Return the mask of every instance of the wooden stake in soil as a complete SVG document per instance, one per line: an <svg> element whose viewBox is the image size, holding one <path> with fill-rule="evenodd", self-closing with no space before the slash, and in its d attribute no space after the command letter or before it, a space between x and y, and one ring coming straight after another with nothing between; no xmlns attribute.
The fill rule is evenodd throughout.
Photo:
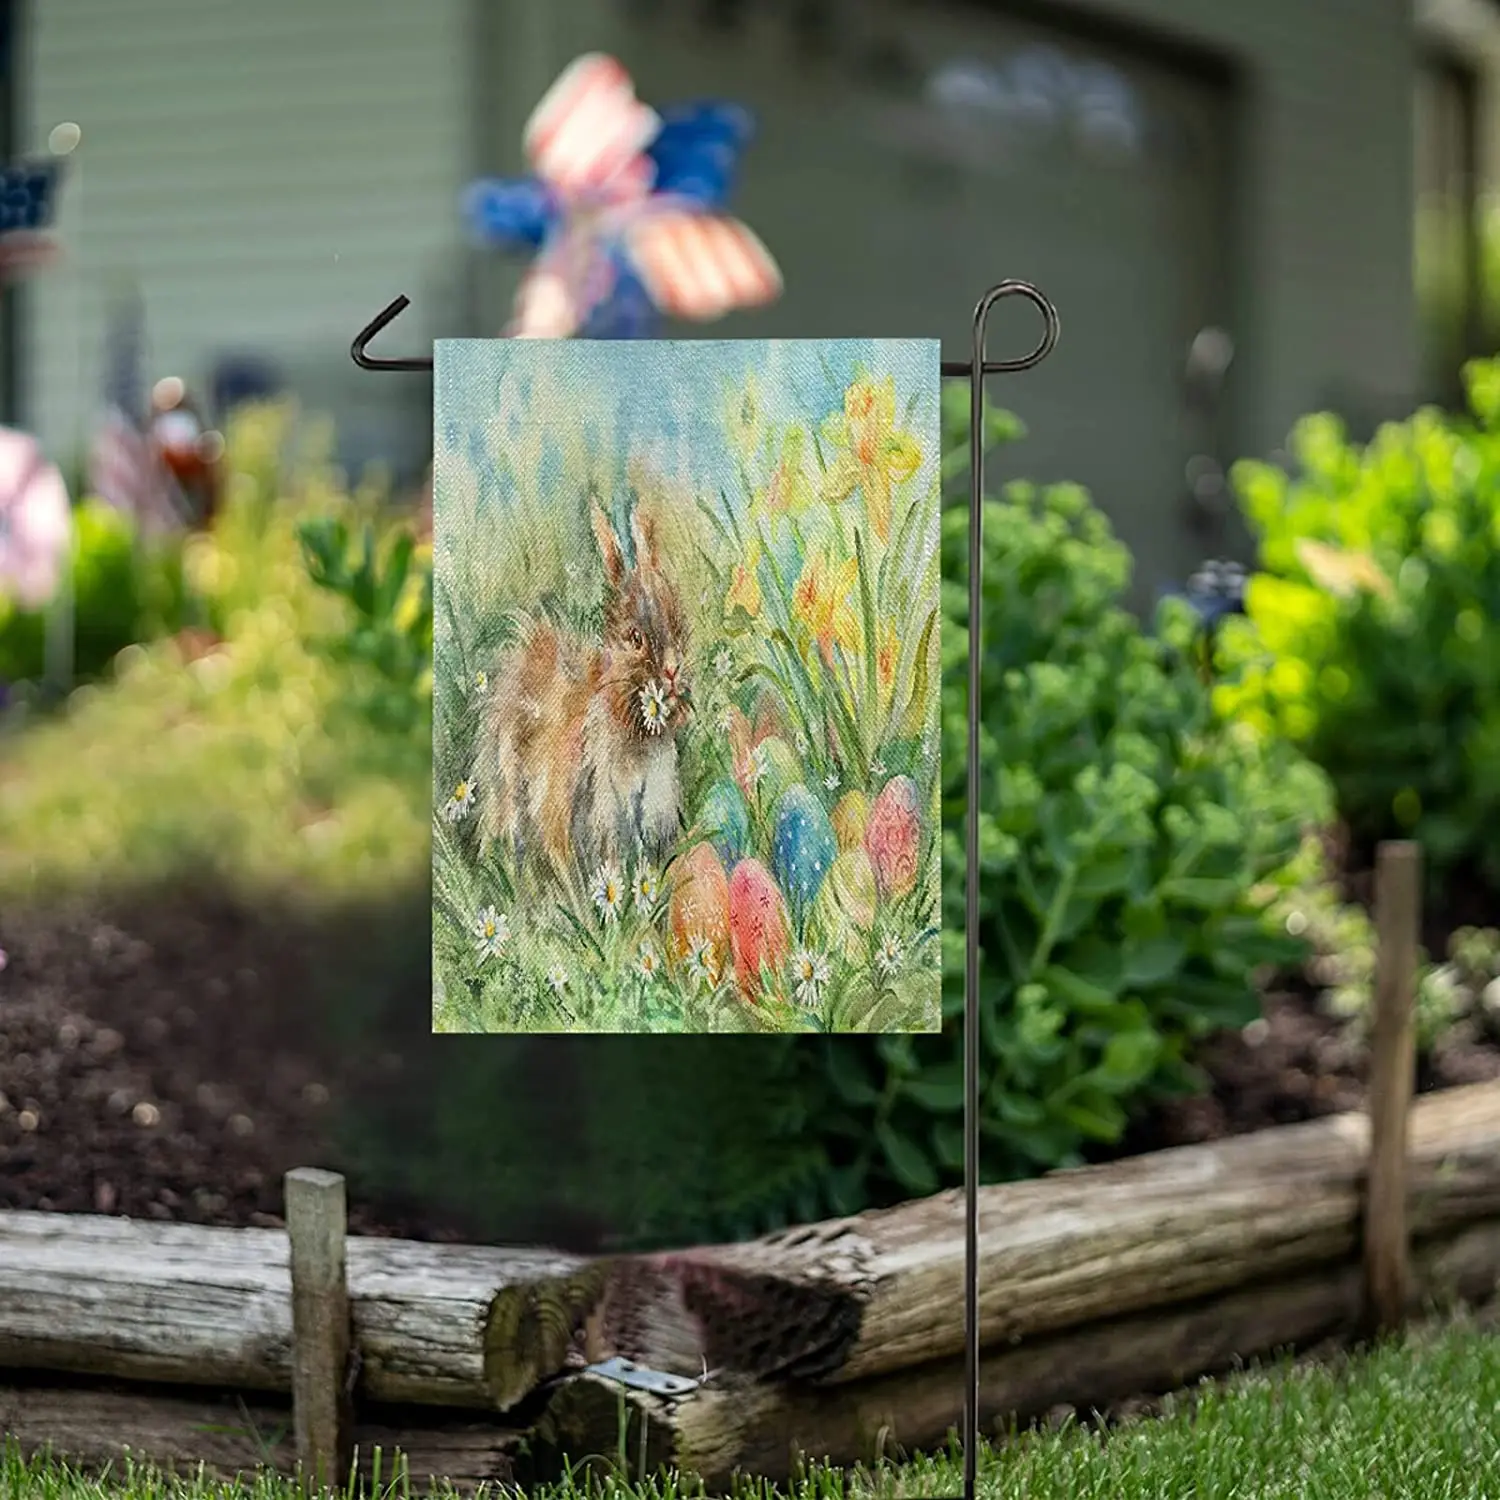
<svg viewBox="0 0 1500 1500"><path fill-rule="evenodd" d="M1408 1122L1414 1083L1414 1023L1421 908L1421 848L1414 841L1387 841L1378 846L1375 879L1376 972L1368 1097L1370 1120L1370 1151L1365 1208L1364 1255L1369 1324L1372 1332L1391 1332L1403 1325L1410 1277L1407 1212Z"/></svg>
<svg viewBox="0 0 1500 1500"><path fill-rule="evenodd" d="M352 1405L348 1377L351 1342L351 1322L346 1267L347 1206L344 1177L330 1171L299 1168L286 1173L284 1188L292 1294L293 1353L293 1403L297 1456L305 1484L315 1492L344 1486L352 1453Z"/></svg>

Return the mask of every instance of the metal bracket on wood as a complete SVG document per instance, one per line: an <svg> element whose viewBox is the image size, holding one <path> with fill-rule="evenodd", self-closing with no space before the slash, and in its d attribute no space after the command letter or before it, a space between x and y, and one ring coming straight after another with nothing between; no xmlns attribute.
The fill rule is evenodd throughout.
<svg viewBox="0 0 1500 1500"><path fill-rule="evenodd" d="M968 654L967 776L964 1034L965 1352L966 1373L963 1434L964 1464L963 1500L976 1500L977 1478L980 1349L979 1342L978 1225L980 1028L978 990L978 890L979 884L978 821L980 794L979 750L982 587L982 517L985 486L984 379L991 374L1022 372L1039 364L1054 350L1059 334L1059 316L1053 304L1037 287L1025 281L1007 280L987 290L974 309L970 359L941 362L942 376L968 379L971 385ZM1008 297L1022 297L1041 313L1044 330L1029 353L1009 360L989 360L986 355L988 321L995 304ZM367 345L409 305L409 299L399 295L354 336L350 352L355 365L370 371L431 372L432 357L378 358L367 353ZM608 1376L625 1384L652 1390L644 1381L684 1379L629 1367ZM594 1373L630 1362L606 1361Z"/></svg>
<svg viewBox="0 0 1500 1500"><path fill-rule="evenodd" d="M686 1396L699 1389L707 1377L695 1379L658 1371L641 1366L628 1359L613 1357L604 1361L586 1367L583 1373L595 1375L627 1387L674 1399Z"/></svg>

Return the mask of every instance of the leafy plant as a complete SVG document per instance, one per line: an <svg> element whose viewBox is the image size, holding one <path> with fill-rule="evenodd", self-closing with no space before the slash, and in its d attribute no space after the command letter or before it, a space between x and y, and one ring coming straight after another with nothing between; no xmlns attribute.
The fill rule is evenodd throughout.
<svg viewBox="0 0 1500 1500"><path fill-rule="evenodd" d="M411 532L398 527L382 547L372 522L364 524L356 542L350 522L337 515L301 522L297 532L312 583L344 600L351 617L343 631L325 639L324 646L337 661L372 668L383 687L366 698L365 706L377 724L403 732L422 720L430 700L433 629L433 588L431 568L414 567L419 547Z"/></svg>
<svg viewBox="0 0 1500 1500"><path fill-rule="evenodd" d="M1433 409L1384 427L1364 448L1351 443L1333 416L1309 416L1293 432L1296 477L1264 463L1241 464L1234 473L1242 505L1259 536L1261 570L1248 582L1245 619L1225 622L1220 652L1231 679L1222 690L1222 707L1264 736L1285 735L1328 771L1341 813L1361 846L1389 836L1414 836L1422 842L1429 868L1438 882L1469 866L1500 886L1500 849L1486 833L1500 813L1500 539L1500 362L1485 362L1465 372L1472 415L1453 419Z"/></svg>
<svg viewBox="0 0 1500 1500"><path fill-rule="evenodd" d="M98 500L87 500L73 509L72 588L73 678L85 683L103 677L122 648L179 630L189 619L180 540L142 538L130 517ZM48 609L24 610L0 590L0 683L37 683L47 674Z"/></svg>

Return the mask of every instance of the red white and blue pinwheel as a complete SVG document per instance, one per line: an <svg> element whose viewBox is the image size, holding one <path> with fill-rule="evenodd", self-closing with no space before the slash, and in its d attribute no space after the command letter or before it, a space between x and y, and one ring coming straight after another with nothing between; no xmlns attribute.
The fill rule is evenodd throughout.
<svg viewBox="0 0 1500 1500"><path fill-rule="evenodd" d="M482 243L535 256L517 292L510 337L640 338L652 333L662 315L702 322L773 301L782 289L780 270L762 242L743 223L722 213L752 124L746 111L728 103L702 101L658 113L638 100L629 74L614 58L590 53L568 66L527 121L523 142L533 177L476 181L465 194L465 216Z"/></svg>

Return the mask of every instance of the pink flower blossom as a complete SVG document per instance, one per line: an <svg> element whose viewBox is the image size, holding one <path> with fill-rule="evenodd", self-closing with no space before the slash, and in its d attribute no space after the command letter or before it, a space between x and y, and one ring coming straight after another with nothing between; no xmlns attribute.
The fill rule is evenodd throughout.
<svg viewBox="0 0 1500 1500"><path fill-rule="evenodd" d="M16 430L0 428L0 594L9 594L25 609L37 609L46 604L57 590L71 536L71 511L65 483L56 465L47 461L35 439Z"/></svg>

